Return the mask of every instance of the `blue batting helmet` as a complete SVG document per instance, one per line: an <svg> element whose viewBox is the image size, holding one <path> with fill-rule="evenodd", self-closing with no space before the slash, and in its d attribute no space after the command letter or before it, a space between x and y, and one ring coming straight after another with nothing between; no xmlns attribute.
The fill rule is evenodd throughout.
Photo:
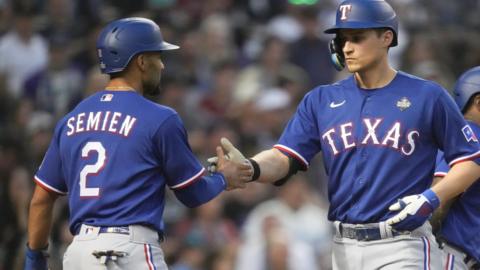
<svg viewBox="0 0 480 270"><path fill-rule="evenodd" d="M455 85L453 93L454 93L454 97L455 101L462 112L465 108L471 97L480 92L480 66L476 67L472 68L463 73L457 81Z"/></svg>
<svg viewBox="0 0 480 270"><path fill-rule="evenodd" d="M338 7L336 15L336 21L335 25L323 31L328 34L334 34L340 29L358 29L381 28L388 28L392 30L394 34L394 38L390 46L393 47L397 45L398 27L398 23L396 14L392 7L384 0L345 0Z"/></svg>
<svg viewBox="0 0 480 270"><path fill-rule="evenodd" d="M119 72L123 70L134 56L140 53L178 49L180 47L164 41L159 26L151 20L143 18L124 18L112 22L103 29L98 38L96 44L98 56L100 64L101 72L109 74Z"/></svg>

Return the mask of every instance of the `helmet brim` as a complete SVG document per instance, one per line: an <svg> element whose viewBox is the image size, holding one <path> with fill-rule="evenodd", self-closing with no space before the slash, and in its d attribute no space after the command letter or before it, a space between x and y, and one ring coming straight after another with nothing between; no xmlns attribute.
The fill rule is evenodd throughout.
<svg viewBox="0 0 480 270"><path fill-rule="evenodd" d="M175 50L180 48L180 46L173 44L163 41L160 47L161 52L162 51L167 50Z"/></svg>
<svg viewBox="0 0 480 270"><path fill-rule="evenodd" d="M329 34L335 34L341 29L365 29L384 28L390 28L382 24L373 23L369 22L370 23L352 21L348 21L331 27L325 30L324 29L324 33Z"/></svg>

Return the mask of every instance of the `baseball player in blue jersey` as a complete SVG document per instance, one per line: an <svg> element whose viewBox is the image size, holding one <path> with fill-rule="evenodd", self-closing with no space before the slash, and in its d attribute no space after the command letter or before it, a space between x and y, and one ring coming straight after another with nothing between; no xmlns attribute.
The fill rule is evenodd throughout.
<svg viewBox="0 0 480 270"><path fill-rule="evenodd" d="M173 109L148 101L141 94L153 94L158 90L163 65L160 52L177 49L178 46L164 42L159 28L153 21L143 18L128 18L112 22L103 29L97 41L98 55L102 72L110 75L111 79L105 90L96 93L84 100L57 124L51 143L44 159L35 176L36 187L30 206L25 269L47 269L45 252L52 220L52 209L57 195L67 195L70 213L70 231L76 236L64 255L63 263L64 269L139 269L152 270L167 269L160 244L163 239L162 215L164 207L165 187L170 188L181 202L189 207L196 207L212 199L224 190L244 187L246 180L251 178L252 171L249 165L222 160L217 173L206 175L205 170L192 153L188 143L186 131L177 113ZM217 154L223 156L222 148L218 147Z"/></svg>
<svg viewBox="0 0 480 270"><path fill-rule="evenodd" d="M453 269L457 270L480 269L480 182L478 181L456 198L452 200L447 209L438 209L445 211L444 218L441 224L439 235L445 255L445 269L449 270ZM480 133L480 65L467 71L460 77L456 84L454 89L455 101L467 120L471 128L467 128L467 135L470 140L477 141L477 137ZM440 152L437 158L434 183L441 181L444 176L449 172L450 168Z"/></svg>
<svg viewBox="0 0 480 270"><path fill-rule="evenodd" d="M470 139L468 126L454 102L438 84L392 69L388 62L388 48L397 45L398 30L396 14L389 4L382 0L346 0L339 5L336 16L336 24L324 32L337 35L330 44L334 65L340 70L345 67L354 75L330 85L318 86L305 95L276 145L272 149L264 151L248 159L254 171L252 180L280 184L297 171L308 169L310 160L321 151L325 167L329 176L328 193L330 204L328 217L336 226L332 256L334 269L442 269L442 257L433 237L430 225L426 221L440 204L460 194L480 176L480 149L477 141ZM442 181L430 189L437 150L441 148L452 168ZM243 162L243 155L224 139L222 143L230 159Z"/></svg>

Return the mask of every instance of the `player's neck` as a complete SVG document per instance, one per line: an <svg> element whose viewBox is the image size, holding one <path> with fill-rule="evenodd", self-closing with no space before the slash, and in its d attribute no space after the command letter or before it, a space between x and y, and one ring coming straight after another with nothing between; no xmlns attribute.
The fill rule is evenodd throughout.
<svg viewBox="0 0 480 270"><path fill-rule="evenodd" d="M470 109L464 115L464 117L465 119L475 123L478 125L480 125L480 112L476 110Z"/></svg>
<svg viewBox="0 0 480 270"><path fill-rule="evenodd" d="M368 70L356 72L354 75L358 86L364 89L375 89L384 87L390 83L395 77L397 72L387 64L387 61L369 69Z"/></svg>
<svg viewBox="0 0 480 270"><path fill-rule="evenodd" d="M138 86L135 85L135 83L131 82L128 80L124 78L114 78L110 80L105 89L111 91L137 91L139 90Z"/></svg>

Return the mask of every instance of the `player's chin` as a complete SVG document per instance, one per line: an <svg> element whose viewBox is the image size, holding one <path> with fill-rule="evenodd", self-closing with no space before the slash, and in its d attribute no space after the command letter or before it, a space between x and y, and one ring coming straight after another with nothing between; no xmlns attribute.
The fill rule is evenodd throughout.
<svg viewBox="0 0 480 270"><path fill-rule="evenodd" d="M354 65L346 65L347 69L350 73L354 73L359 71L361 69L359 69Z"/></svg>
<svg viewBox="0 0 480 270"><path fill-rule="evenodd" d="M362 72L360 71L364 70L365 66L359 64L355 62L356 63L348 63L347 61L346 65L347 69L350 73Z"/></svg>

